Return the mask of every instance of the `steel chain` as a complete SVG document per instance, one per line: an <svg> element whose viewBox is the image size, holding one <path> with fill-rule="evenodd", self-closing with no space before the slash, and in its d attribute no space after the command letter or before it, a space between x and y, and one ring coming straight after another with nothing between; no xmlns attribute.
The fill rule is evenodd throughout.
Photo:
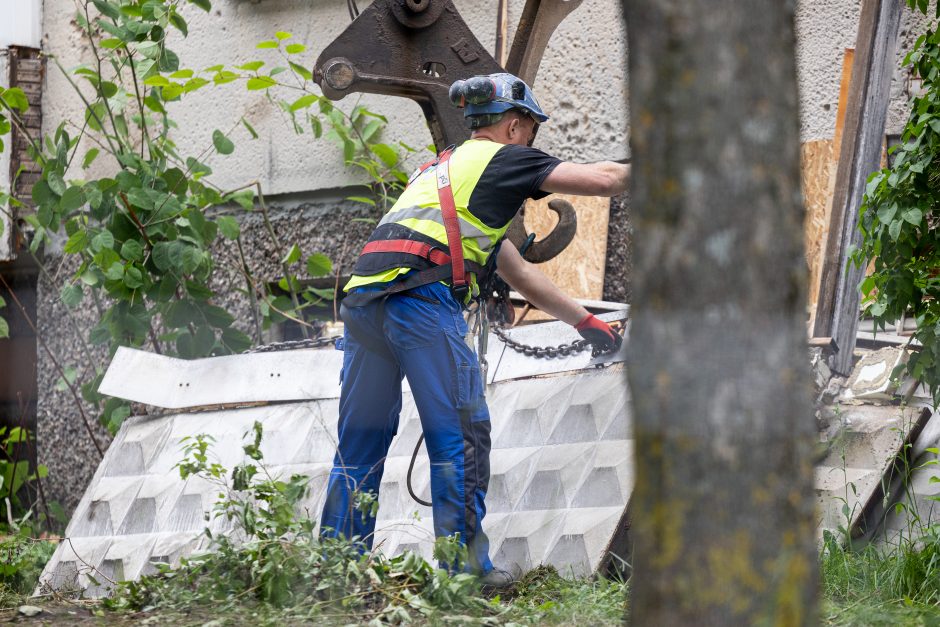
<svg viewBox="0 0 940 627"><path fill-rule="evenodd" d="M492 328L496 336L507 346L513 350L530 357L551 359L561 356L565 357L577 354L591 347L590 342L584 339L577 340L571 343L552 346L538 346L530 345L511 339L504 329L500 327L494 326Z"/></svg>
<svg viewBox="0 0 940 627"><path fill-rule="evenodd" d="M526 356L541 359L551 359L575 355L593 347L588 340L580 339L569 343L551 346L538 346L526 344L512 339L503 327L493 325L491 328L496 336L509 348ZM309 339L285 341L262 345L244 351L244 353L261 353L304 349L321 348L332 344L343 337L338 335Z"/></svg>
<svg viewBox="0 0 940 627"><path fill-rule="evenodd" d="M577 354L587 349L592 348L592 356L595 357L603 353L593 348L589 341L585 339L580 339L570 343L553 346L536 346L527 344L511 339L504 328L495 325L491 327L498 338L507 346L513 350L530 357L552 359L560 356L565 357ZM618 320L611 324L615 331L623 335L623 325Z"/></svg>
<svg viewBox="0 0 940 627"><path fill-rule="evenodd" d="M343 336L335 335L309 339L284 341L258 346L244 351L244 353L258 353L315 348L321 348L332 344Z"/></svg>

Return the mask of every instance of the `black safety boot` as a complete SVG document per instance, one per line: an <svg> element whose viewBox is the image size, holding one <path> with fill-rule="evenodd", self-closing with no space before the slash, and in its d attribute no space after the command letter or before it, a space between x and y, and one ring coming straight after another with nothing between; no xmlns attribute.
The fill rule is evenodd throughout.
<svg viewBox="0 0 940 627"><path fill-rule="evenodd" d="M480 577L480 581L483 592L495 592L507 589L513 586L519 579L517 575L507 570L495 567L486 574Z"/></svg>

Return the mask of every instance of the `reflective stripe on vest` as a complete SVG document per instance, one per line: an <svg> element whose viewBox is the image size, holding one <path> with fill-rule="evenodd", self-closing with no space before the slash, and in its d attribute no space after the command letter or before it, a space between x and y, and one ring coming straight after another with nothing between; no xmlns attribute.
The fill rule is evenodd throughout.
<svg viewBox="0 0 940 627"><path fill-rule="evenodd" d="M468 210L470 198L485 169L503 145L485 140L469 140L455 150L449 160L449 175L461 236L464 260L483 267L508 228L509 222L496 228L487 226ZM449 254L448 240L438 194L438 181L435 168L431 167L415 177L392 208L382 219L369 242L390 239L411 239L429 242ZM383 254L362 256L353 271L355 275L346 288L387 280L407 268L422 269L427 264L419 258L403 253L396 257L394 252Z"/></svg>

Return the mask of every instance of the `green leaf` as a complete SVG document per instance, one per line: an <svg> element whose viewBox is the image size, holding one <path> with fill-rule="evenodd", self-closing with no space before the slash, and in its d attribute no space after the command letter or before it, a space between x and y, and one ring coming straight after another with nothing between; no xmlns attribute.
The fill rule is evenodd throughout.
<svg viewBox="0 0 940 627"><path fill-rule="evenodd" d="M251 339L247 334L232 327L228 327L223 330L221 334L221 339L224 345L234 353L239 353L244 351L251 347L252 343Z"/></svg>
<svg viewBox="0 0 940 627"><path fill-rule="evenodd" d="M165 272L175 268L179 262L178 260L180 244L179 242L174 241L172 242L158 242L153 246L152 257L154 264L160 271Z"/></svg>
<svg viewBox="0 0 940 627"><path fill-rule="evenodd" d="M173 79L188 79L193 77L194 73L193 69L184 69L174 72L168 76Z"/></svg>
<svg viewBox="0 0 940 627"><path fill-rule="evenodd" d="M189 0L189 2L193 4L207 12L211 11L211 4L210 0Z"/></svg>
<svg viewBox="0 0 940 627"><path fill-rule="evenodd" d="M9 327L7 322L4 318L0 317L0 338L9 338Z"/></svg>
<svg viewBox="0 0 940 627"><path fill-rule="evenodd" d="M138 289L144 285L142 272L137 268L133 266L128 266L123 277L123 281L126 286L131 289Z"/></svg>
<svg viewBox="0 0 940 627"><path fill-rule="evenodd" d="M187 23L183 17L174 11L170 14L169 18L169 23L179 30L183 34L184 38L188 36L188 27Z"/></svg>
<svg viewBox="0 0 940 627"><path fill-rule="evenodd" d="M147 41L143 42L138 42L136 45L137 52L150 59L156 59L160 56L161 52L160 44L156 42Z"/></svg>
<svg viewBox="0 0 940 627"><path fill-rule="evenodd" d="M277 48L279 45L278 41L263 41L257 44L256 47L258 49L270 49Z"/></svg>
<svg viewBox="0 0 940 627"><path fill-rule="evenodd" d="M62 175L54 171L50 171L47 176L47 182L52 191L59 196L64 194L67 188L62 176Z"/></svg>
<svg viewBox="0 0 940 627"><path fill-rule="evenodd" d="M60 293L60 298L65 305L69 307L74 307L81 303L83 295L83 290L81 284L77 283L72 283L74 284L64 285Z"/></svg>
<svg viewBox="0 0 940 627"><path fill-rule="evenodd" d="M250 77L247 82L247 90L258 90L267 89L276 85L276 81L266 76Z"/></svg>
<svg viewBox="0 0 940 627"><path fill-rule="evenodd" d="M229 83L239 79L241 76L235 73L226 70L218 72L213 78L213 82L217 85L220 85Z"/></svg>
<svg viewBox="0 0 940 627"><path fill-rule="evenodd" d="M287 45L285 49L288 54L298 54L303 52L306 50L306 46L302 44L298 44L294 43L296 44L291 44Z"/></svg>
<svg viewBox="0 0 940 627"><path fill-rule="evenodd" d="M98 148L93 147L87 151L82 162L82 168L87 169L94 161L100 152Z"/></svg>
<svg viewBox="0 0 940 627"><path fill-rule="evenodd" d="M103 230L93 238L91 242L91 247L94 252L99 252L103 249L113 249L115 241L112 233L107 230Z"/></svg>
<svg viewBox="0 0 940 627"><path fill-rule="evenodd" d="M345 199L352 201L363 203L372 206L376 206L375 200L371 198L359 196L350 196Z"/></svg>
<svg viewBox="0 0 940 627"><path fill-rule="evenodd" d="M221 216L215 220L220 231L224 237L230 240L236 240L240 234L240 226L238 222L234 217L228 216Z"/></svg>
<svg viewBox="0 0 940 627"><path fill-rule="evenodd" d="M242 116L241 121L242 123L251 135L253 139L258 139L259 135L250 123Z"/></svg>
<svg viewBox="0 0 940 627"><path fill-rule="evenodd" d="M225 155L231 154L235 149L233 142L229 139L219 130L215 130L212 135L213 144L219 153Z"/></svg>
<svg viewBox="0 0 940 627"><path fill-rule="evenodd" d="M914 225L919 225L923 218L923 213L920 209L916 207L912 207L902 212L902 219L907 222Z"/></svg>
<svg viewBox="0 0 940 627"><path fill-rule="evenodd" d="M85 202L85 196L81 187L77 186L70 186L62 196L60 202L60 209L64 212L70 212L82 206Z"/></svg>
<svg viewBox="0 0 940 627"><path fill-rule="evenodd" d="M251 211L254 210L254 189L245 189L232 193L225 197L225 201L234 201L247 211Z"/></svg>
<svg viewBox="0 0 940 627"><path fill-rule="evenodd" d="M889 224L893 219L898 209L897 203L891 203L891 204L882 206L878 211L877 214L879 221L883 224Z"/></svg>
<svg viewBox="0 0 940 627"><path fill-rule="evenodd" d="M118 91L118 87L115 83L108 81L101 81L97 86L99 93L105 98L110 98L116 95Z"/></svg>
<svg viewBox="0 0 940 627"><path fill-rule="evenodd" d="M88 243L88 238L87 233L84 229L80 229L71 235L64 246L63 251L68 254L76 254L84 250Z"/></svg>
<svg viewBox="0 0 940 627"><path fill-rule="evenodd" d="M274 34L278 40L283 40L288 39L292 37L292 34L289 32L282 31L278 31Z"/></svg>
<svg viewBox="0 0 940 627"><path fill-rule="evenodd" d="M289 62L289 67L306 81L311 81L313 77L312 72L301 65L293 62Z"/></svg>
<svg viewBox="0 0 940 627"><path fill-rule="evenodd" d="M396 165L398 161L398 155L394 148L386 144L378 143L370 146L371 151L388 167L392 167Z"/></svg>
<svg viewBox="0 0 940 627"><path fill-rule="evenodd" d="M183 86L175 83L169 85L161 88L161 96L164 101L171 101L177 99L182 94L184 89Z"/></svg>
<svg viewBox="0 0 940 627"><path fill-rule="evenodd" d="M369 121L366 125L362 131L362 137L364 141L368 142L383 125L383 122L379 120L374 119Z"/></svg>
<svg viewBox="0 0 940 627"><path fill-rule="evenodd" d="M332 271L333 268L331 260L325 255L318 253L314 253L307 258L306 267L308 275L312 277L319 277L329 275Z"/></svg>
<svg viewBox="0 0 940 627"><path fill-rule="evenodd" d="M208 324L213 327L222 329L230 326L234 323L235 319L228 311L218 306L207 304L202 304L201 310Z"/></svg>
<svg viewBox="0 0 940 627"><path fill-rule="evenodd" d="M294 244L285 256L281 261L281 263L289 265L294 263L300 260L301 256L301 252L297 244Z"/></svg>
<svg viewBox="0 0 940 627"><path fill-rule="evenodd" d="M896 220L891 222L888 229L892 240L897 241L898 237L900 233L903 222L902 220Z"/></svg>
<svg viewBox="0 0 940 627"><path fill-rule="evenodd" d="M236 69L246 70L247 71L256 71L265 64L263 61L253 61L237 66L236 65Z"/></svg>
<svg viewBox="0 0 940 627"><path fill-rule="evenodd" d="M21 88L11 88L3 91L2 95L5 101L12 107L17 109L22 113L28 112L29 104L28 100Z"/></svg>
<svg viewBox="0 0 940 627"><path fill-rule="evenodd" d="M120 17L120 12L119 7L107 0L91 0L101 14L110 18L117 21Z"/></svg>
<svg viewBox="0 0 940 627"><path fill-rule="evenodd" d="M189 156L186 160L187 166L193 177L197 179L204 175L209 175L213 172L208 166Z"/></svg>
<svg viewBox="0 0 940 627"><path fill-rule="evenodd" d="M319 96L312 94L308 94L300 97L291 104L289 110L293 112L309 107L319 100Z"/></svg>
<svg viewBox="0 0 940 627"><path fill-rule="evenodd" d="M129 261L141 261L143 258L143 246L137 240L128 239L122 245L120 253L123 258Z"/></svg>

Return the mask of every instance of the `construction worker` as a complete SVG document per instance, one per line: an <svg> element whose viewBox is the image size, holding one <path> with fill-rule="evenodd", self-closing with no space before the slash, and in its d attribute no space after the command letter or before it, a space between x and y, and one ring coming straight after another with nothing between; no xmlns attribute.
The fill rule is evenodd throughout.
<svg viewBox="0 0 940 627"><path fill-rule="evenodd" d="M408 379L420 417L430 462L433 523L436 537L458 535L468 548L469 568L480 576L485 587L498 588L513 583L513 574L491 565L488 540L482 528L489 475L490 422L478 360L464 340L468 329L462 313L486 272L494 271L536 307L573 326L596 347L605 351L618 347L622 337L557 288L510 244L500 245L511 220L527 198L539 199L550 193L613 196L626 190L630 166L609 162L582 164L564 162L530 146L538 125L548 120L527 85L513 75L502 73L459 81L451 87L451 101L463 108L472 138L417 172L397 202L378 224L356 263L342 307L345 332L337 449L321 521L321 534L359 539L371 550L376 518L363 512L361 494L378 495L386 455L398 425L403 375Z"/></svg>

